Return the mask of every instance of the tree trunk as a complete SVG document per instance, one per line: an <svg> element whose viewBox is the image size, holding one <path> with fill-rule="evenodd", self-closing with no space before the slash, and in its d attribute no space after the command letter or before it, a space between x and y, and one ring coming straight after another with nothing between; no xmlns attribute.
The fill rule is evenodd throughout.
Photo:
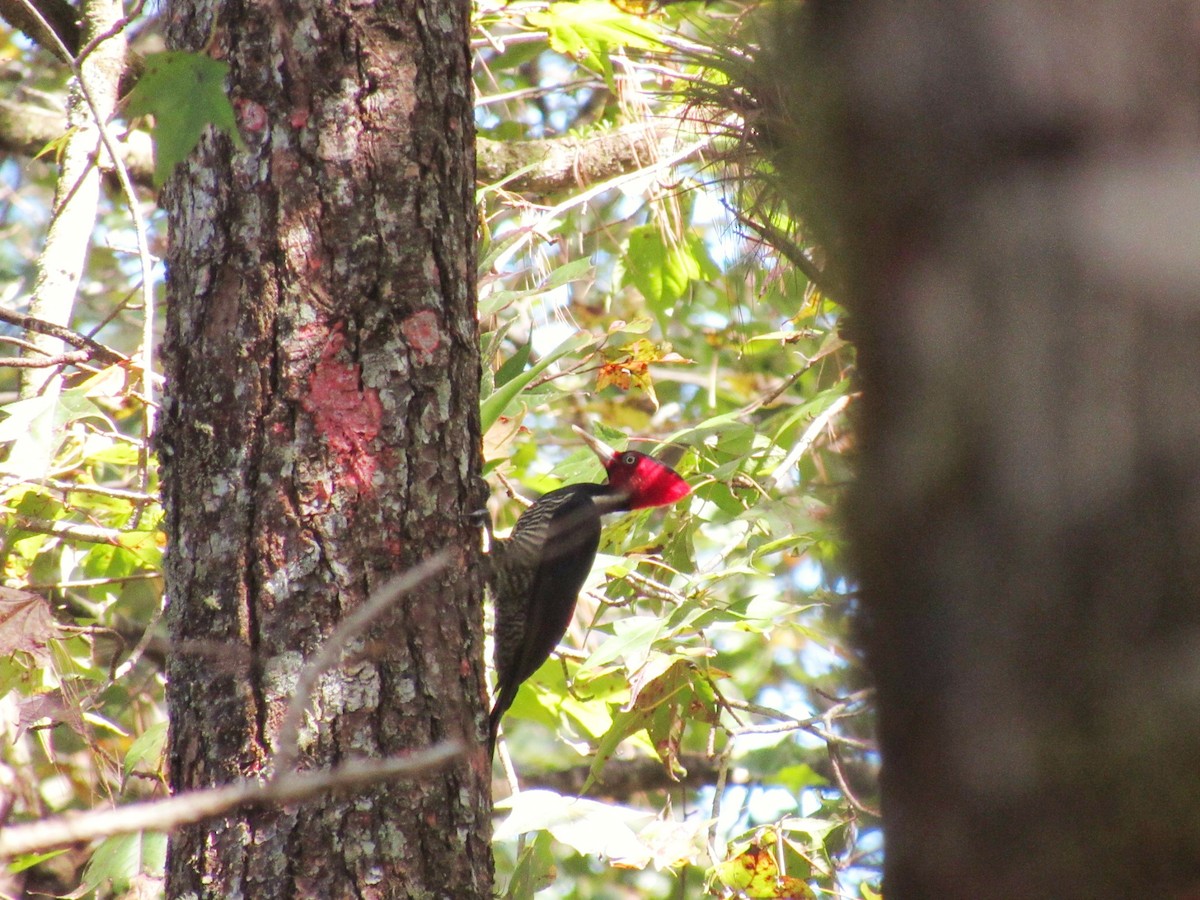
<svg viewBox="0 0 1200 900"><path fill-rule="evenodd" d="M168 864L168 895L211 897L489 897L491 892L489 767L481 746L484 702L479 534L470 514L483 506L478 419L479 352L475 306L473 116L466 3L456 0L408 0L375 6L335 0L286 0L277 4L176 2L170 6L169 43L225 59L245 150L210 134L164 192L170 227L167 329L164 352L168 381L161 442L169 547L166 573L173 655L169 673L171 782L176 791L269 774L280 727L301 666L343 617L384 581L445 547L454 555L450 569L410 594L351 650L349 662L321 678L300 740L300 768L324 767L355 756L380 757L460 736L469 751L446 772L286 809L263 808L183 830L173 837Z"/></svg>
<svg viewBox="0 0 1200 900"><path fill-rule="evenodd" d="M860 479L851 513L871 662L878 681L886 836L887 899L1194 897L1200 892L1200 274L1200 85L1196 61L1200 4L1176 2L956 3L811 3L807 49L784 51L815 63L795 97L820 111L798 115L812 130L788 145L813 198L813 217L844 261L862 376Z"/></svg>

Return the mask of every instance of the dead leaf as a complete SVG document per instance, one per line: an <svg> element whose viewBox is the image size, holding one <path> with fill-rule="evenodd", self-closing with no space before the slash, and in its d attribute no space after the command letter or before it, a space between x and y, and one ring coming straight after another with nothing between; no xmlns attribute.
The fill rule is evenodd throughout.
<svg viewBox="0 0 1200 900"><path fill-rule="evenodd" d="M42 596L29 592L0 586L0 656L9 656L18 651L28 652L41 662L48 662L47 641L58 636L59 627L53 616L47 600Z"/></svg>

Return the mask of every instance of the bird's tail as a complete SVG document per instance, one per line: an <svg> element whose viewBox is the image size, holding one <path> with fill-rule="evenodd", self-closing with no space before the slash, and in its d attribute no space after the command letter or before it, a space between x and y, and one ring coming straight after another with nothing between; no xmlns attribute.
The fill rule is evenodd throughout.
<svg viewBox="0 0 1200 900"><path fill-rule="evenodd" d="M488 760L494 759L495 748L501 719L515 700L515 690L511 690L506 685L497 696L489 717L488 748Z"/></svg>

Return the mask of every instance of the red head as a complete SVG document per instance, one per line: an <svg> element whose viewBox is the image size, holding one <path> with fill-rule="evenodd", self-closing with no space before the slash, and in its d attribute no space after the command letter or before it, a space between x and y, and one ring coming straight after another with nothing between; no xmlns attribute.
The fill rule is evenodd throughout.
<svg viewBox="0 0 1200 900"><path fill-rule="evenodd" d="M609 484L629 497L628 509L636 509L669 505L684 497L691 491L686 481L667 465L643 453L628 450L620 452L574 425L576 432L600 458L606 470Z"/></svg>

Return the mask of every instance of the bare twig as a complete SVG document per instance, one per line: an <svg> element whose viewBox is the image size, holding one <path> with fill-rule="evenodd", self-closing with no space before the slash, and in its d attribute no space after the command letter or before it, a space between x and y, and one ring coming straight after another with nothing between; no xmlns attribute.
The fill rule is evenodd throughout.
<svg viewBox="0 0 1200 900"><path fill-rule="evenodd" d="M299 803L333 790L357 788L395 778L418 776L442 768L465 750L462 741L454 739L403 756L382 760L354 760L330 770L301 774L291 773L265 782L242 780L226 786L183 793L166 799L66 815L25 825L13 826L0 830L0 858L8 858L98 838L147 830L168 831L227 813L236 808L253 805Z"/></svg>
<svg viewBox="0 0 1200 900"><path fill-rule="evenodd" d="M34 353L40 353L48 355L45 350L39 347L33 342L27 341L7 335L0 335L0 342Z"/></svg>
<svg viewBox="0 0 1200 900"><path fill-rule="evenodd" d="M143 492L91 484L84 484L49 478L33 479L31 483L37 484L66 494L75 493L90 494L138 502L144 502L156 499L155 495Z"/></svg>
<svg viewBox="0 0 1200 900"><path fill-rule="evenodd" d="M826 296L836 298L837 291L829 285L829 277L817 267L816 263L782 230L768 222L758 221L731 207L727 207L739 222L761 234L764 240L781 253L813 284Z"/></svg>
<svg viewBox="0 0 1200 900"><path fill-rule="evenodd" d="M518 32L513 34L499 35L492 35L480 28L486 37L471 40L471 47L472 51L491 48L498 52L503 52L509 46L531 43L544 42L549 38L545 31Z"/></svg>
<svg viewBox="0 0 1200 900"><path fill-rule="evenodd" d="M733 731L735 737L748 734L772 734L804 730L830 744L844 744L868 752L878 749L872 743L833 732L833 722L839 719L855 717L862 714L862 710L856 707L869 696L870 690L857 692L844 699L838 701L821 713L805 718L799 718L784 712L749 702L723 698L723 703L731 709L739 709L757 715L776 720L774 724L744 726Z"/></svg>
<svg viewBox="0 0 1200 900"><path fill-rule="evenodd" d="M851 788L845 775L839 749L836 744L831 742L827 744L828 755L834 776L840 790L852 807L862 812L877 818L882 818L882 812L864 803Z"/></svg>
<svg viewBox="0 0 1200 900"><path fill-rule="evenodd" d="M309 705L313 691L320 676L341 664L349 644L379 616L400 598L446 568L450 560L450 550L443 550L391 580L370 595L364 603L342 622L324 643L318 653L305 664L298 677L295 693L279 730L272 777L278 780L294 767L298 758L300 728Z"/></svg>
<svg viewBox="0 0 1200 900"><path fill-rule="evenodd" d="M78 13L67 0L39 0L37 6L21 0L3 0L0 4L0 16L13 26L24 32L26 36L48 50L69 60L80 44L80 28L76 20Z"/></svg>
<svg viewBox="0 0 1200 900"><path fill-rule="evenodd" d="M723 859L723 854L717 852L716 843L717 830L721 814L721 807L729 775L733 749L735 741L731 739L726 745L719 757L717 778L714 790L708 839L710 855L714 859Z"/></svg>
<svg viewBox="0 0 1200 900"><path fill-rule="evenodd" d="M800 439L772 474L772 478L777 487L784 481L803 455L815 441L825 427L839 414L845 409L857 394L846 394L836 399L824 410L815 417L803 433Z"/></svg>
<svg viewBox="0 0 1200 900"><path fill-rule="evenodd" d="M0 358L0 368L46 368L87 362L91 358L91 354L87 351L75 350L56 355L33 357ZM38 353L47 352L41 348L36 347L31 350Z"/></svg>
<svg viewBox="0 0 1200 900"><path fill-rule="evenodd" d="M554 84L533 86L501 93L477 96L474 104L477 109L489 105L506 102L512 100L526 99L551 93L565 92L587 87L604 87L603 81L596 78L586 78L563 84Z"/></svg>
<svg viewBox="0 0 1200 900"><path fill-rule="evenodd" d="M58 339L72 346L90 351L92 358L105 365L112 365L132 362L127 356L75 331L33 316L20 314L0 307L0 321L8 323L29 331L39 332Z"/></svg>
<svg viewBox="0 0 1200 900"><path fill-rule="evenodd" d="M156 638L155 630L165 611L161 602L150 619L146 624L141 636L124 661L112 671L110 681L115 683L126 677L137 665Z"/></svg>
<svg viewBox="0 0 1200 900"><path fill-rule="evenodd" d="M636 588L640 589L647 595L670 603L676 606L680 606L687 602L687 597L659 582L634 571L627 571L622 577ZM612 601L605 600L612 606Z"/></svg>
<svg viewBox="0 0 1200 900"><path fill-rule="evenodd" d="M806 365L780 381L776 386L747 404L739 411L739 415L746 416L772 403L787 391L809 370L810 366Z"/></svg>
<svg viewBox="0 0 1200 900"><path fill-rule="evenodd" d="M104 586L112 584L121 584L139 581L160 579L164 576L159 572L145 572L131 575L91 578L66 581L42 582L29 583L25 586L31 591L40 591L65 590L88 587ZM99 610L92 610L91 615L97 615Z"/></svg>
<svg viewBox="0 0 1200 900"><path fill-rule="evenodd" d="M672 167L700 153L711 145L714 139L711 135L688 143L673 153L664 156L655 162L642 168L609 179L594 185L541 212L536 222L525 226L515 233L510 243L494 260L493 269L502 270L509 260L524 248L535 235L548 234L565 212L590 201L597 196L631 181L667 171Z"/></svg>
<svg viewBox="0 0 1200 900"><path fill-rule="evenodd" d="M14 516L13 525L14 529L58 536L87 543L97 543L119 545L119 540L122 532L115 529L62 521L53 521L27 516Z"/></svg>
<svg viewBox="0 0 1200 900"><path fill-rule="evenodd" d="M672 772L659 760L645 755L629 759L614 759L607 762L598 777L591 780L591 764L586 764L557 770L523 771L524 788L549 788L563 794L624 801L637 794L659 790L696 789L714 784L718 778L720 767L718 759L701 753L690 753L680 755L679 762L688 774L680 776ZM750 781L746 770L734 768L727 774L726 784L745 784Z"/></svg>

